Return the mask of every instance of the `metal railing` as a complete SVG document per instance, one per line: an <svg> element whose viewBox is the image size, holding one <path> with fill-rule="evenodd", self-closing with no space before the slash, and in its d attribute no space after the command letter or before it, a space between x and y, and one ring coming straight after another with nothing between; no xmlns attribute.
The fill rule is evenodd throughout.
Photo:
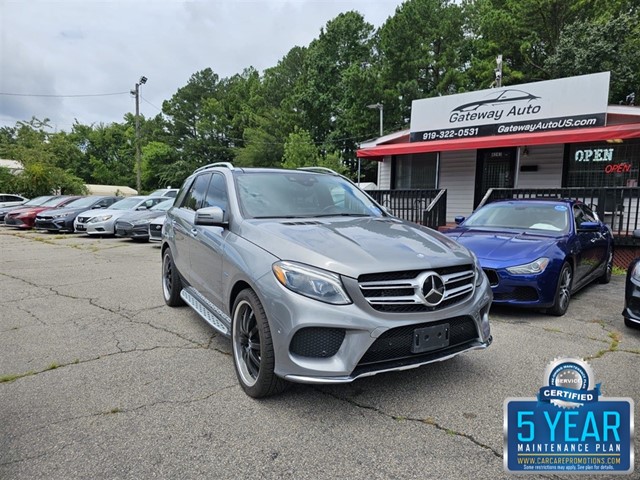
<svg viewBox="0 0 640 480"><path fill-rule="evenodd" d="M366 192L391 213L397 217L435 229L446 224L447 193L445 189L414 189L412 190L370 190Z"/></svg>
<svg viewBox="0 0 640 480"><path fill-rule="evenodd" d="M565 198L578 199L593 209L601 220L608 224L614 235L616 244L640 246L640 240L632 236L633 231L639 228L640 206L640 187L613 187L609 188L579 188L517 189L494 188L489 190L478 207L499 199L522 198Z"/></svg>

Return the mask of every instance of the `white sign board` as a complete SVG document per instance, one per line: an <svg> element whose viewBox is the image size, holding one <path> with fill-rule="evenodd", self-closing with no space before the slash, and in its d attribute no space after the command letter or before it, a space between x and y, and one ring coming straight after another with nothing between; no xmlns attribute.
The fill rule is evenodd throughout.
<svg viewBox="0 0 640 480"><path fill-rule="evenodd" d="M428 141L519 133L531 133L553 130L605 126L610 72L595 74L496 88L447 96L416 100L412 103L411 126L411 141Z"/></svg>

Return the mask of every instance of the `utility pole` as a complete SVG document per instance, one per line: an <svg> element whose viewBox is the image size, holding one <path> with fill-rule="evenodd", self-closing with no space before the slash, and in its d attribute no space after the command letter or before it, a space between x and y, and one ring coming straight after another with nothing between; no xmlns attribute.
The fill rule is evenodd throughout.
<svg viewBox="0 0 640 480"><path fill-rule="evenodd" d="M496 59L497 67L495 70L495 86L498 88L502 86L502 54L498 55Z"/></svg>
<svg viewBox="0 0 640 480"><path fill-rule="evenodd" d="M141 153L140 142L139 119L139 91L140 85L145 84L147 80L147 77L141 76L139 81L135 85L135 90L131 90L131 94L135 96L135 145L136 167L136 188L140 194L141 188Z"/></svg>

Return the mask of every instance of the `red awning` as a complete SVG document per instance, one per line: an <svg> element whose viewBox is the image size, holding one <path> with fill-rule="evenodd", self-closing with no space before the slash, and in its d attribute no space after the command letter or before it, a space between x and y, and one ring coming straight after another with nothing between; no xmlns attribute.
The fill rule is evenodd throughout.
<svg viewBox="0 0 640 480"><path fill-rule="evenodd" d="M640 123L610 126L567 130L561 130L533 133L503 135L422 142L391 144L357 150L357 157L375 160L382 160L384 156L393 155L401 155L441 151L464 150L521 146L574 143L640 138Z"/></svg>

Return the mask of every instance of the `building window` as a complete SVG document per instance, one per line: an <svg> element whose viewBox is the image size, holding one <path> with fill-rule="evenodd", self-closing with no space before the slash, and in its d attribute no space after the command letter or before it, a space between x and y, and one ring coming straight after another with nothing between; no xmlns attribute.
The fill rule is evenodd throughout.
<svg viewBox="0 0 640 480"><path fill-rule="evenodd" d="M610 143L604 142L576 144L571 144L569 150L569 157L566 187L637 187L640 169L640 141L625 141L621 143Z"/></svg>
<svg viewBox="0 0 640 480"><path fill-rule="evenodd" d="M394 160L392 189L432 189L436 188L437 182L438 156L437 152L396 156Z"/></svg>

